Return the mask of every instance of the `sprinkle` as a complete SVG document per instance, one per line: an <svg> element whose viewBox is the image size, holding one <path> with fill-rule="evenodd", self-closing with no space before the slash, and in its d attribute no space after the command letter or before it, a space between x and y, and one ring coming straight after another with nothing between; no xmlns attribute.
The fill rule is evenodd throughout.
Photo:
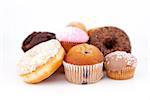
<svg viewBox="0 0 150 100"><path fill-rule="evenodd" d="M110 59L106 61L107 64L110 60L115 59L115 61L119 61L117 60L122 59L126 62L127 65L135 67L137 64L137 60L134 56L129 53L127 53L124 51L117 51L113 52L105 56L105 59Z"/></svg>

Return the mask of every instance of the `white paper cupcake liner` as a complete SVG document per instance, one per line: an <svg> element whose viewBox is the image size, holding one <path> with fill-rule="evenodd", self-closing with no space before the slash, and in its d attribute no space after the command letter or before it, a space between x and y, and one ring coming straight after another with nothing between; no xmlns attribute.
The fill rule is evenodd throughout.
<svg viewBox="0 0 150 100"><path fill-rule="evenodd" d="M70 64L64 61L63 62L63 63L65 71L65 75L68 81L74 83L79 84L83 84L94 83L100 80L103 76L103 62L101 63L96 64L92 65L78 65Z"/></svg>

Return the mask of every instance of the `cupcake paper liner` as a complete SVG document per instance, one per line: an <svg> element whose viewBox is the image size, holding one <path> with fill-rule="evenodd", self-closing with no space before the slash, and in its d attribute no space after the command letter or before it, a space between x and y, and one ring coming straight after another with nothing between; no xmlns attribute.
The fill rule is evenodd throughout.
<svg viewBox="0 0 150 100"><path fill-rule="evenodd" d="M92 65L78 65L70 64L64 61L63 62L63 63L65 71L65 75L68 81L72 83L81 84L85 84L94 83L100 80L103 76L103 62L101 63L96 64Z"/></svg>
<svg viewBox="0 0 150 100"><path fill-rule="evenodd" d="M123 80L132 78L134 76L135 68L136 67L127 67L122 70L118 71L106 70L107 76L112 79L119 80Z"/></svg>

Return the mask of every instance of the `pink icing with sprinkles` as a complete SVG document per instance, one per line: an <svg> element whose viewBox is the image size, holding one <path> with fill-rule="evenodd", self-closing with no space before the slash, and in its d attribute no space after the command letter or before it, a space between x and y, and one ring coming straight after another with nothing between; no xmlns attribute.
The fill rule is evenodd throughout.
<svg viewBox="0 0 150 100"><path fill-rule="evenodd" d="M56 37L59 41L70 42L87 42L89 39L88 35L87 34L87 33L80 29L75 27L65 27L62 31L57 33L56 36Z"/></svg>

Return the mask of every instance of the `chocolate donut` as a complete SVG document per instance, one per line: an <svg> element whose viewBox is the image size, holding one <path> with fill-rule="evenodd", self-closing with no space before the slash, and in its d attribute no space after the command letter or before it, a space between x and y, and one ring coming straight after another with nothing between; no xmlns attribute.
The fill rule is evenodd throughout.
<svg viewBox="0 0 150 100"><path fill-rule="evenodd" d="M25 53L27 51L36 45L42 42L48 41L48 40L52 39L56 39L55 34L54 33L46 32L34 32L31 34L23 41L22 45L22 49Z"/></svg>
<svg viewBox="0 0 150 100"><path fill-rule="evenodd" d="M100 50L101 51L103 52L104 56L105 56L110 53L116 51L126 51L127 53L131 53L131 46L129 38L126 33L122 30L116 27L108 26L110 27L105 27L97 28L93 30L91 35L90 38L89 43L94 45L98 47Z"/></svg>

